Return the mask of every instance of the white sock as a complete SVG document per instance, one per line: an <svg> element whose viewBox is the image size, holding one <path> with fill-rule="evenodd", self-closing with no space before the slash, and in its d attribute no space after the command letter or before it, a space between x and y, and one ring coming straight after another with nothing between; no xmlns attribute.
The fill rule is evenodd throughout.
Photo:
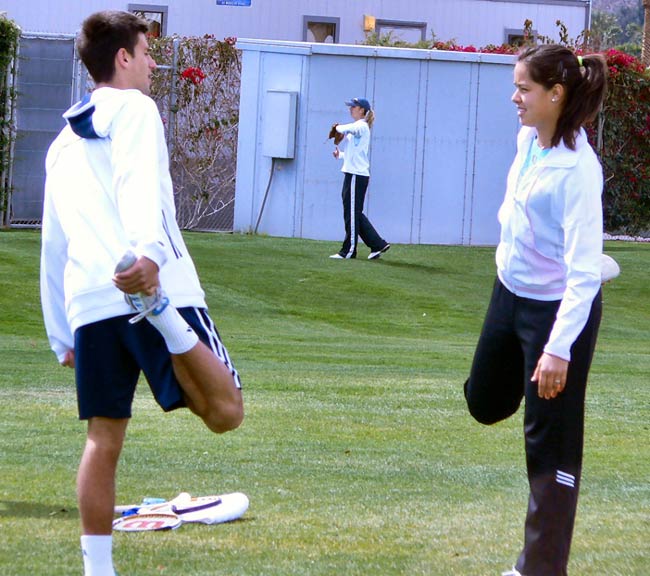
<svg viewBox="0 0 650 576"><path fill-rule="evenodd" d="M149 315L145 318L162 334L170 354L182 354L187 352L195 346L199 340L198 336L195 332L187 323L180 314L177 309L170 304L157 316Z"/></svg>
<svg viewBox="0 0 650 576"><path fill-rule="evenodd" d="M85 576L116 576L112 559L112 535L81 535L81 546L83 557Z"/></svg>

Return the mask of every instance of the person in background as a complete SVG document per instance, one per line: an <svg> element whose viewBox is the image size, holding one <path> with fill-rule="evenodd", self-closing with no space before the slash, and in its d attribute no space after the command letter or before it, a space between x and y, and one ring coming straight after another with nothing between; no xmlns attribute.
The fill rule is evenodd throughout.
<svg viewBox="0 0 650 576"><path fill-rule="evenodd" d="M508 175L505 198L497 214L502 229L496 254L497 276L469 376L464 387L469 413L482 424L494 424L514 414L525 397L524 426L526 461L530 492L523 549L509 576L566 576L582 470L585 392L601 317L601 266L603 227L602 205L603 173L596 155L589 144L583 125L593 120L601 108L607 88L607 65L599 55L579 56L559 45L545 45L525 49L519 56L514 71L514 102L522 127L517 138L517 153Z"/></svg>
<svg viewBox="0 0 650 576"><path fill-rule="evenodd" d="M364 201L370 178L369 167L369 157L370 131L375 117L367 98L355 98L344 103L350 108L350 114L355 122L335 125L336 131L345 136L336 147L333 154L336 159L343 159L342 171L344 175L342 195L345 230L346 235L340 250L329 257L335 259L357 258L358 237L370 248L369 260L377 259L390 248L390 244L379 235L363 211Z"/></svg>

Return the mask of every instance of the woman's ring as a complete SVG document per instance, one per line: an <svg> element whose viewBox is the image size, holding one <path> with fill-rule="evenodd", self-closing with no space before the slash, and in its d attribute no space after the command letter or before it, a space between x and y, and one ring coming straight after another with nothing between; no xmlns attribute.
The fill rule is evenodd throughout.
<svg viewBox="0 0 650 576"><path fill-rule="evenodd" d="M561 382L561 380L555 380L554 383L556 384L560 384Z"/></svg>

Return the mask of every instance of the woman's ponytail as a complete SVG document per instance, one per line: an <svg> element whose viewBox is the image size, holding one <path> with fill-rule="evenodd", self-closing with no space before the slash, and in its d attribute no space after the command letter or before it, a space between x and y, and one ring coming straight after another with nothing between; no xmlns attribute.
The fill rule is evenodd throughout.
<svg viewBox="0 0 650 576"><path fill-rule="evenodd" d="M372 129L373 122L374 124L375 116L374 111L371 109L367 111L365 115L365 119L370 129L371 127Z"/></svg>

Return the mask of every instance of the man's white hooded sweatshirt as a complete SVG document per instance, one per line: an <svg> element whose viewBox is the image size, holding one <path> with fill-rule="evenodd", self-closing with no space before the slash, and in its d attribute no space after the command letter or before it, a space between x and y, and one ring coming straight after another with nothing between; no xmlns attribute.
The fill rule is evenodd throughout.
<svg viewBox="0 0 650 576"><path fill-rule="evenodd" d="M63 114L68 123L51 145L47 155L41 255L41 297L47 334L52 348L60 361L74 346L73 333L79 326L134 312L112 281L116 264L129 248L138 256L146 256L159 266L161 285L173 305L205 307L204 293L176 222L173 192L162 122L155 102L137 90L120 90L104 86Z"/></svg>

